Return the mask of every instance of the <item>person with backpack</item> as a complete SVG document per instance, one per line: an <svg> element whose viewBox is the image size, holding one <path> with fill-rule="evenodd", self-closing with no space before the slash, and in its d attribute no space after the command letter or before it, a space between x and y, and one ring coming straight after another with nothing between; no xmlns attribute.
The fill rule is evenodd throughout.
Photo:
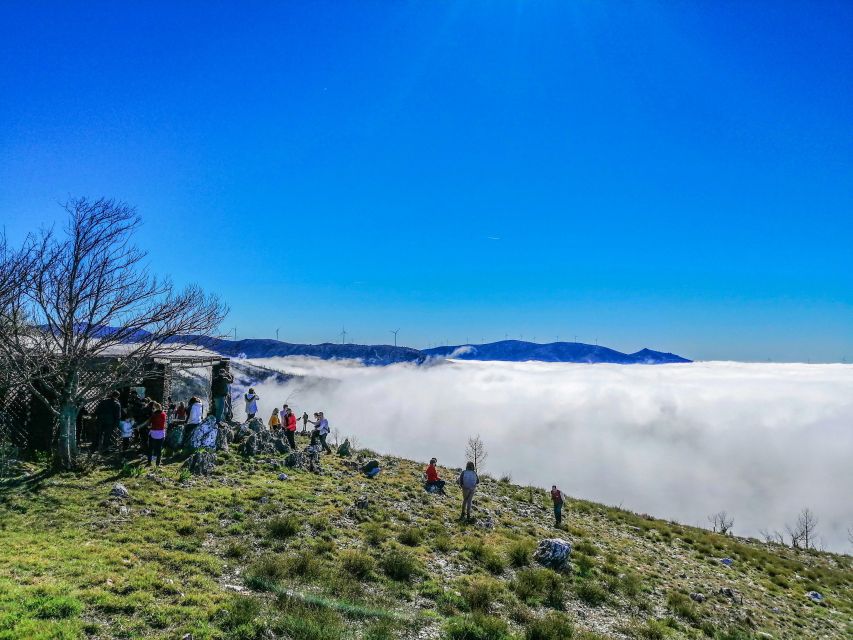
<svg viewBox="0 0 853 640"><path fill-rule="evenodd" d="M244 394L245 408L247 416L247 420L250 420L254 418L258 411L258 404L259 396L255 393L253 388L249 388L248 392Z"/></svg>
<svg viewBox="0 0 853 640"><path fill-rule="evenodd" d="M283 421L284 433L287 439L288 443L292 450L296 450L295 434L297 426L297 420L295 415L289 407L286 407L284 419Z"/></svg>
<svg viewBox="0 0 853 640"><path fill-rule="evenodd" d="M160 467L163 443L166 435L167 415L160 404L155 401L152 405L152 412L148 436L149 441L148 446L148 465L151 466L152 460L156 458L156 466Z"/></svg>
<svg viewBox="0 0 853 640"><path fill-rule="evenodd" d="M479 483L479 478L475 469L474 463L469 461L466 465L466 469L461 473L457 481L458 485L462 488L463 496L461 520L467 519L470 520L474 494Z"/></svg>
<svg viewBox="0 0 853 640"><path fill-rule="evenodd" d="M551 496L553 504L555 520L555 526L558 527L561 525L562 516L561 515L564 499L561 491L557 487L556 485L552 485Z"/></svg>

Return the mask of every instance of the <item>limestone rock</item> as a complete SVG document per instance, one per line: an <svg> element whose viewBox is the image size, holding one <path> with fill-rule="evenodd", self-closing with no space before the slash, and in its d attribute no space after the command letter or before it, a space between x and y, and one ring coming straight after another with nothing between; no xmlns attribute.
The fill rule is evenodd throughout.
<svg viewBox="0 0 853 640"><path fill-rule="evenodd" d="M534 559L541 565L557 570L564 568L568 562L572 549L571 543L565 540L558 538L544 539L540 541L533 555Z"/></svg>
<svg viewBox="0 0 853 640"><path fill-rule="evenodd" d="M192 475L203 475L207 476L212 473L216 462L216 454L210 451L203 450L195 452L184 462L182 466L188 469Z"/></svg>
<svg viewBox="0 0 853 640"><path fill-rule="evenodd" d="M115 483L110 491L110 495L122 499L130 499L130 493L124 485L120 483Z"/></svg>

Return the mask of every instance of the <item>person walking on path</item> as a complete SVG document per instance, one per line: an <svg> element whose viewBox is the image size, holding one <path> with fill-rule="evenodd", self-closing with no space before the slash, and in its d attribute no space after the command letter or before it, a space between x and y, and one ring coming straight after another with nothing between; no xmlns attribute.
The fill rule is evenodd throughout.
<svg viewBox="0 0 853 640"><path fill-rule="evenodd" d="M268 424L271 431L276 432L281 428L281 420L279 412L279 408L275 407L269 419Z"/></svg>
<svg viewBox="0 0 853 640"><path fill-rule="evenodd" d="M148 447L148 465L151 466L152 460L156 458L156 467L160 466L163 444L166 432L167 415L159 403L153 402L153 414L150 419L150 426L148 436L149 440Z"/></svg>
<svg viewBox="0 0 853 640"><path fill-rule="evenodd" d="M225 414L226 400L229 396L230 392L230 385L234 379L232 375L225 368L221 368L213 378L211 386L214 408L214 415L218 421L223 421Z"/></svg>
<svg viewBox="0 0 853 640"><path fill-rule="evenodd" d="M471 519L471 512L474 494L479 483L479 478L476 472L473 462L469 461L466 465L466 469L461 473L458 479L458 483L461 488L463 493L462 512L460 520Z"/></svg>
<svg viewBox="0 0 853 640"><path fill-rule="evenodd" d="M113 391L109 396L101 400L97 406L95 411L97 420L97 434L93 446L93 450L97 450L104 453L108 448L114 433L118 431L122 415L122 408L118 399L120 395L118 391Z"/></svg>
<svg viewBox="0 0 853 640"><path fill-rule="evenodd" d="M553 503L555 522L555 526L558 527L561 525L562 517L562 509L564 502L563 494L557 487L556 485L552 485L551 498Z"/></svg>
<svg viewBox="0 0 853 640"><path fill-rule="evenodd" d="M247 419L250 420L254 418L258 411L258 404L259 396L255 392L253 388L249 388L248 392L244 396Z"/></svg>
<svg viewBox="0 0 853 640"><path fill-rule="evenodd" d="M285 413L283 424L284 428L284 432L287 439L288 443L292 450L296 450L295 436L297 421L296 417L288 406L285 411Z"/></svg>
<svg viewBox="0 0 853 640"><path fill-rule="evenodd" d="M437 458L432 458L428 466L425 471L426 481L426 487L429 492L434 487L438 493L445 495L444 489L446 482L440 479L436 466L437 462Z"/></svg>

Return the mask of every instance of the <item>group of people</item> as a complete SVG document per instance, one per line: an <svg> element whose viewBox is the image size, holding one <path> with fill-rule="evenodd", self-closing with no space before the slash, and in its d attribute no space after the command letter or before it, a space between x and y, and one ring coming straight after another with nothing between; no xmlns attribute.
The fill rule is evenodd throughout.
<svg viewBox="0 0 853 640"><path fill-rule="evenodd" d="M456 482L462 491L462 508L460 520L470 520L475 492L480 480L473 462L469 461L458 477ZM429 491L446 495L444 489L447 483L440 478L437 467L437 459L433 456L424 472L425 488ZM555 521L555 526L559 527L562 522L562 510L564 503L563 493L553 484L550 494L553 506Z"/></svg>
<svg viewBox="0 0 853 640"><path fill-rule="evenodd" d="M285 403L281 409L275 406L268 420L268 426L275 434L283 430L286 438L291 448L296 449L295 436L297 425L297 418L290 407ZM311 445L319 445L326 453L333 453L327 442L327 438L330 432L329 423L322 411L313 413L314 420L310 419L308 413L304 412L301 418L303 425L302 434L307 435L307 425L312 424L314 428L311 434ZM247 415L251 419L255 414L257 410L256 404L253 405L255 412L249 413L249 394L253 395L251 402L256 403L257 397L252 389L246 394L247 410Z"/></svg>

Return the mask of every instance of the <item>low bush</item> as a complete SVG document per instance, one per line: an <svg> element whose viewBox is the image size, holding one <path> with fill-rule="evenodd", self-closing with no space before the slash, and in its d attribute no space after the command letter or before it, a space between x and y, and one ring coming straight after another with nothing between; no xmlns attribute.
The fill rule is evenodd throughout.
<svg viewBox="0 0 853 640"><path fill-rule="evenodd" d="M671 591L667 597L667 604L670 610L677 616L692 623L698 623L701 617L697 608L691 599L686 595L682 593Z"/></svg>
<svg viewBox="0 0 853 640"><path fill-rule="evenodd" d="M608 601L608 593L604 586L595 580L581 580L575 587L575 593L580 600L592 607L598 607Z"/></svg>
<svg viewBox="0 0 853 640"><path fill-rule="evenodd" d="M528 604L535 605L542 603L556 609L562 609L565 591L562 577L552 570L543 568L530 568L518 571L516 578L512 584L513 589L520 600Z"/></svg>
<svg viewBox="0 0 853 640"><path fill-rule="evenodd" d="M366 580L371 576L374 568L374 561L371 556L363 552L356 550L346 550L341 553L339 559L341 567L347 573L360 580Z"/></svg>
<svg viewBox="0 0 853 640"><path fill-rule="evenodd" d="M535 620L528 625L525 631L525 640L564 640L570 638L574 635L574 629L570 620L565 614L554 612L549 612L545 617Z"/></svg>
<svg viewBox="0 0 853 640"><path fill-rule="evenodd" d="M298 517L294 515L272 518L267 524L267 532L270 537L277 539L285 539L295 535L301 530L301 523Z"/></svg>
<svg viewBox="0 0 853 640"><path fill-rule="evenodd" d="M507 626L505 622L498 617L479 615L461 616L450 618L445 627L445 633L447 640L505 640L509 638Z"/></svg>
<svg viewBox="0 0 853 640"><path fill-rule="evenodd" d="M519 568L527 566L530 564L534 547L533 543L529 541L516 541L510 545L507 552L507 556L510 564L514 567Z"/></svg>
<svg viewBox="0 0 853 640"><path fill-rule="evenodd" d="M461 583L460 588L460 592L463 599L471 610L476 611L486 612L494 601L500 596L503 591L503 585L498 581L488 577L475 576L468 579Z"/></svg>
<svg viewBox="0 0 853 640"><path fill-rule="evenodd" d="M258 588L264 588L264 585L270 581L274 582L283 579L287 574L287 568L285 564L284 559L280 556L269 554L260 557L251 564L246 572L246 577L249 585Z"/></svg>
<svg viewBox="0 0 853 640"><path fill-rule="evenodd" d="M416 527L408 527L400 532L398 536L398 541L407 546L414 547L419 545L423 540L424 536L422 530Z"/></svg>
<svg viewBox="0 0 853 640"><path fill-rule="evenodd" d="M416 575L420 573L420 566L417 560L412 554L401 548L397 547L393 547L384 554L381 560L381 567L384 573L391 579L405 582L410 580Z"/></svg>

